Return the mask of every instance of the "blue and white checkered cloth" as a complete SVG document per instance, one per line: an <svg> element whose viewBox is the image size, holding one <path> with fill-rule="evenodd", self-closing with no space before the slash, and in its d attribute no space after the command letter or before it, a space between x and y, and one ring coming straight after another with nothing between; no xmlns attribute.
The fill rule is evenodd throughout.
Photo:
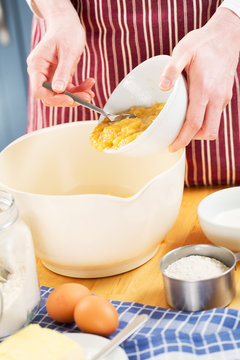
<svg viewBox="0 0 240 360"><path fill-rule="evenodd" d="M222 308L199 312L191 313L151 306L137 303L117 301L111 301L115 307L119 315L119 327L113 337L131 321L136 316L144 313L149 315L149 320L136 332L121 344L127 355L130 360L143 360L147 359L172 360L191 360L195 359L200 360L240 360L240 312L236 310L227 308ZM54 321L47 315L46 308L46 300L52 289L45 287L41 287L41 300L39 310L34 318L32 322L62 332L80 332L75 324L61 324Z"/></svg>

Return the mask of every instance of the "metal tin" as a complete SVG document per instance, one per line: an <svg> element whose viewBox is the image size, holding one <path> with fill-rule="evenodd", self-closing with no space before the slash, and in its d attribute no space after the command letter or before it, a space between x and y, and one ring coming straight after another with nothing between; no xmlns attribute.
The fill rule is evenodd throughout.
<svg viewBox="0 0 240 360"><path fill-rule="evenodd" d="M235 295L235 290L234 277L236 262L240 260L240 253L235 254L226 248L213 245L201 244L196 245L190 245L178 248L167 253L162 259L160 263L160 268L162 272L164 283L166 300L170 306L176 309L186 311L198 311L218 307L224 307L228 305ZM189 281L177 279L166 275L165 270L168 266L179 259L191 255L200 255L214 258L225 264L229 269L221 275L216 277L207 279L194 281L190 280Z"/></svg>

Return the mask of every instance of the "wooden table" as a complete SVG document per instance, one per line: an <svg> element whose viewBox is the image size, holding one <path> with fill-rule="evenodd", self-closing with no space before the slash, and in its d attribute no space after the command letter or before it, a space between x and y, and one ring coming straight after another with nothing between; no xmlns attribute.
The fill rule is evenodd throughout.
<svg viewBox="0 0 240 360"><path fill-rule="evenodd" d="M219 187L201 187L199 188L185 188L179 215L176 222L171 230L162 242L158 251L153 258L143 265L138 268L123 274L105 278L93 279L74 279L55 274L44 267L38 258L37 263L40 285L51 287L55 287L60 284L72 281L81 283L89 288L91 292L105 297L109 299L134 302L168 308L168 306L165 299L162 276L160 272L159 265L161 259L163 255L174 248L191 244L210 243L204 235L200 227L197 214L197 208L200 201L212 192L222 189ZM236 285L236 295L229 307L240 310L240 269L238 265L235 279Z"/></svg>

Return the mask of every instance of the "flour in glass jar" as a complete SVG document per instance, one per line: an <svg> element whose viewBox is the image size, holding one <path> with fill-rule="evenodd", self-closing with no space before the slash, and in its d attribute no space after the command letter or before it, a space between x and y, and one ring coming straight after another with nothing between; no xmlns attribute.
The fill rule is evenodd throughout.
<svg viewBox="0 0 240 360"><path fill-rule="evenodd" d="M171 264L166 268L164 272L167 276L181 280L190 281L203 280L213 278L221 275L229 269L227 266L217 259L205 256L197 255L192 255L185 257L181 258Z"/></svg>

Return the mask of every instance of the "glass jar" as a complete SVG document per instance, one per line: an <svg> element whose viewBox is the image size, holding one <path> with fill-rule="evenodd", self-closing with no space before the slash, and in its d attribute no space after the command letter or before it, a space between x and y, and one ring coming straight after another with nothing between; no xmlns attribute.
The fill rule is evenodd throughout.
<svg viewBox="0 0 240 360"><path fill-rule="evenodd" d="M34 250L30 231L26 224L18 217L18 211L13 196L6 191L0 190L0 294L1 305L0 308L0 340L15 332L29 323L32 319L38 307L40 300L40 292L38 280Z"/></svg>

